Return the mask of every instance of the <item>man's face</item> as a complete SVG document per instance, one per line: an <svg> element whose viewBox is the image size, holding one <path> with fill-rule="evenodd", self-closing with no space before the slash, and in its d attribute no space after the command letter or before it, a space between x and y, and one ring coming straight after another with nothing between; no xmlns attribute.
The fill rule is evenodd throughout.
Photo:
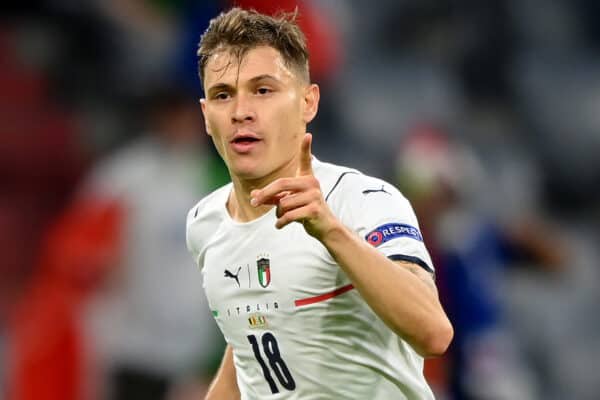
<svg viewBox="0 0 600 400"><path fill-rule="evenodd" d="M227 50L218 52L210 58L205 67L204 76L205 98L201 100L207 130L220 154L234 177L249 180L261 179L295 170L299 153L301 141L305 133L306 125L316 114L319 96L318 86L309 84L301 79L296 71L286 65L280 53L272 47L262 46L250 50L239 60Z"/></svg>

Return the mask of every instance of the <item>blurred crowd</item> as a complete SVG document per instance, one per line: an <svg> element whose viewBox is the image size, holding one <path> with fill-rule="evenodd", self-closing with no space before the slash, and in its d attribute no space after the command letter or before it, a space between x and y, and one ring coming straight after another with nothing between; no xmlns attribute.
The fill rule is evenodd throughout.
<svg viewBox="0 0 600 400"><path fill-rule="evenodd" d="M311 75L323 90L319 115L310 128L315 137L313 151L321 159L352 166L395 183L413 204L434 261L441 299L455 327L455 338L447 356L426 362L426 374L439 400L485 399L596 399L600 386L595 365L600 356L600 286L600 34L600 3L593 0L492 0L484 2L461 0L303 0L238 0L234 4L268 13L297 10L311 53ZM198 273L185 248L185 214L196 201L229 178L207 137L197 99L202 96L195 56L198 39L211 18L234 3L226 0L42 0L4 2L0 26L0 335L0 400L188 400L201 398L221 356L224 343L207 308Z"/></svg>

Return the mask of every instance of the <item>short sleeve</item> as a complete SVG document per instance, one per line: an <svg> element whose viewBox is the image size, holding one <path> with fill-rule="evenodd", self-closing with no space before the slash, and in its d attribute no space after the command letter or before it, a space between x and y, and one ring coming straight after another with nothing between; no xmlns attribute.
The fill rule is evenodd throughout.
<svg viewBox="0 0 600 400"><path fill-rule="evenodd" d="M197 205L189 211L187 215L186 224L186 242L187 248L191 255L192 255L193 259L197 266L199 266L200 260L199 261L200 254L199 250L194 243L191 225L197 216L198 210L199 205Z"/></svg>
<svg viewBox="0 0 600 400"><path fill-rule="evenodd" d="M416 216L408 200L392 185L382 180L359 174L353 174L346 177L329 197L330 206L346 226L354 230L357 234L392 260L400 260L412 262L431 272L435 271L433 265L422 236Z"/></svg>
<svg viewBox="0 0 600 400"><path fill-rule="evenodd" d="M232 185L231 183L216 190L204 198L188 211L186 222L186 242L188 250L191 254L198 268L203 269L206 249L210 246L211 241L217 240L215 236L223 220L224 206Z"/></svg>

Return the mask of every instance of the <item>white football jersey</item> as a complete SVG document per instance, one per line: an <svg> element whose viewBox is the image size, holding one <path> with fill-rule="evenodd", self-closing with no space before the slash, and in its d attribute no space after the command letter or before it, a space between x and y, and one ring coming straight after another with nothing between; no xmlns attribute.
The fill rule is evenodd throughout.
<svg viewBox="0 0 600 400"><path fill-rule="evenodd" d="M405 342L392 332L370 308L323 245L305 232L301 224L293 223L280 230L275 229L275 209L252 221L243 223L232 220L225 205L233 187L229 184L215 191L190 210L187 222L187 236L188 246L202 272L203 283L212 312L228 343L232 346L241 400L294 399L311 400L352 399L361 400L432 399L433 395L423 376L423 359ZM330 208L343 223L391 259L412 261L431 271L433 267L419 230L415 215L409 203L392 185L354 170L321 162L313 158L313 169Z"/></svg>

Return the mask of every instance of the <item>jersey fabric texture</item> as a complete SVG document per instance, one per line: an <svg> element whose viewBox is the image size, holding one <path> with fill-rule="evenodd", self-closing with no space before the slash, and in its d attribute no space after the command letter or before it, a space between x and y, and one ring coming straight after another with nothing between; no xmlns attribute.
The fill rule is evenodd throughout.
<svg viewBox="0 0 600 400"><path fill-rule="evenodd" d="M433 399L433 395L423 376L423 360L410 346L391 331L369 307L323 245L305 232L301 224L292 223L280 230L275 229L275 208L253 221L242 223L232 220L225 206L232 187L231 183L210 194L189 211L187 222L187 239L188 247L202 271L204 288L214 316L228 343L232 346L241 400L292 399L312 400L351 399L361 400L420 399ZM431 271L433 267L419 231L415 215L408 201L390 184L355 170L318 161L313 157L313 169L330 209L343 223L391 259L410 260Z"/></svg>

